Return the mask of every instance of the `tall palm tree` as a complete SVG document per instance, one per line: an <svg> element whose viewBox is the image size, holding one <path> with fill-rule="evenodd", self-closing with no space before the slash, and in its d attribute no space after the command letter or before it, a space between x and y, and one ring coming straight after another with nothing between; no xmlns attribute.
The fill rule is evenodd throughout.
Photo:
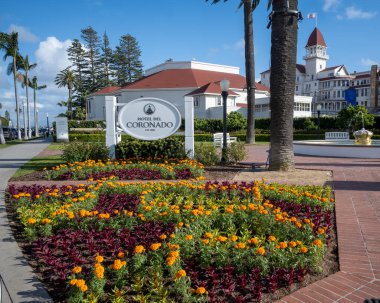
<svg viewBox="0 0 380 303"><path fill-rule="evenodd" d="M244 29L245 51L246 82L247 92L247 125L246 142L251 144L255 143L255 92L256 87L255 82L255 72L254 49L253 19L253 12L256 8L260 2L260 0L240 0L239 8L244 7ZM213 4L220 2L222 0L212 0ZM229 0L224 0L222 1L226 2Z"/></svg>
<svg viewBox="0 0 380 303"><path fill-rule="evenodd" d="M29 58L27 54L25 57L25 58L20 57L21 61L21 69L25 71L23 86L27 87L26 88L26 92L27 112L27 118L28 134L29 139L31 136L30 114L29 99L28 88L29 90L29 71L35 68L37 65L36 63L32 64L29 63Z"/></svg>
<svg viewBox="0 0 380 303"><path fill-rule="evenodd" d="M69 67L60 72L55 78L55 82L58 87L67 87L69 92L68 103L68 110L70 117L71 120L72 118L72 95L73 89L77 83L76 77L73 70L72 72Z"/></svg>
<svg viewBox="0 0 380 303"><path fill-rule="evenodd" d="M18 139L21 140L20 117L18 101L17 80L16 76L18 67L17 59L19 58L18 39L18 32L13 32L10 34L1 33L0 39L1 41L0 47L5 53L3 58L5 62L9 58L7 57L12 57L12 63L10 64L13 68L8 68L7 74L13 73L14 86L16 106L17 129L18 131Z"/></svg>
<svg viewBox="0 0 380 303"><path fill-rule="evenodd" d="M283 0L273 0L272 5L273 11L271 15L271 23L272 27L271 40L271 75L270 79L271 95L270 99L271 119L271 145L269 157L269 170L284 171L294 170L293 136L293 111L296 64L298 23L300 16L298 13L298 0L291 0L285 1L285 8ZM290 7L286 7L287 2Z"/></svg>
<svg viewBox="0 0 380 303"><path fill-rule="evenodd" d="M41 90L46 88L48 86L44 85L38 85L37 77L35 76L30 80L29 81L29 86L33 89L34 99L34 120L35 132L35 136L39 136L39 131L37 123L37 115L36 98L36 94L37 90Z"/></svg>

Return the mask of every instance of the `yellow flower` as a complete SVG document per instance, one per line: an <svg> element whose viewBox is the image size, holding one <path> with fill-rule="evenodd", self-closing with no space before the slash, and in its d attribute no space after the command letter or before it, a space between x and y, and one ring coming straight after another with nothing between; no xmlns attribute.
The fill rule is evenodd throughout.
<svg viewBox="0 0 380 303"><path fill-rule="evenodd" d="M198 287L195 291L196 294L200 294L201 295L206 293L206 289L203 287Z"/></svg>
<svg viewBox="0 0 380 303"><path fill-rule="evenodd" d="M186 271L182 269L180 270L176 273L176 278L178 279L186 276Z"/></svg>
<svg viewBox="0 0 380 303"><path fill-rule="evenodd" d="M161 247L161 243L155 243L151 245L150 248L152 251L156 251L157 250Z"/></svg>
<svg viewBox="0 0 380 303"><path fill-rule="evenodd" d="M265 248L261 247L259 247L256 251L258 254L263 255L265 254Z"/></svg>
<svg viewBox="0 0 380 303"><path fill-rule="evenodd" d="M77 274L81 272L82 271L82 267L78 266L77 266L73 268L72 271L74 274Z"/></svg>
<svg viewBox="0 0 380 303"><path fill-rule="evenodd" d="M136 246L134 251L135 253L140 254L144 252L145 250L144 246L140 245L139 245L137 246Z"/></svg>

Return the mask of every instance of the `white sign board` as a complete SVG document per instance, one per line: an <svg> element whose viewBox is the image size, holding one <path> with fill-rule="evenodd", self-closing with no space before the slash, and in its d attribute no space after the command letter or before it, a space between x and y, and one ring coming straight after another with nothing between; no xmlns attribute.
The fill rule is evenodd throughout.
<svg viewBox="0 0 380 303"><path fill-rule="evenodd" d="M155 140L165 138L175 133L179 128L181 124L181 115L177 108L172 104L164 100L156 98L140 98L129 102L123 106L119 113L118 118L119 124L124 131L126 133L136 138L144 140Z"/></svg>
<svg viewBox="0 0 380 303"><path fill-rule="evenodd" d="M68 121L66 117L57 117L55 118L56 122L56 128L57 142L69 142L68 122Z"/></svg>

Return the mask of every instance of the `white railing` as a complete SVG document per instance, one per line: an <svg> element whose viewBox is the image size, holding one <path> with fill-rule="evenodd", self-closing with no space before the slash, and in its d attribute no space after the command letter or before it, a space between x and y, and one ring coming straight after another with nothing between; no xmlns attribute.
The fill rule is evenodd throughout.
<svg viewBox="0 0 380 303"><path fill-rule="evenodd" d="M326 132L325 135L325 140L348 140L349 138L349 133L347 132Z"/></svg>

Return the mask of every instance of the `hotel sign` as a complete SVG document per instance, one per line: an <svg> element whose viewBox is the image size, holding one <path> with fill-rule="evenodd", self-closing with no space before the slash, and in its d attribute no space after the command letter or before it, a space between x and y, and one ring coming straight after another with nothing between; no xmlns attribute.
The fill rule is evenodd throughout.
<svg viewBox="0 0 380 303"><path fill-rule="evenodd" d="M133 137L144 140L156 140L168 137L176 132L179 128L181 124L181 115L177 108L172 104L164 100L156 98L141 98L132 101L123 106L119 113L118 118L119 124L124 131L124 132Z"/></svg>

